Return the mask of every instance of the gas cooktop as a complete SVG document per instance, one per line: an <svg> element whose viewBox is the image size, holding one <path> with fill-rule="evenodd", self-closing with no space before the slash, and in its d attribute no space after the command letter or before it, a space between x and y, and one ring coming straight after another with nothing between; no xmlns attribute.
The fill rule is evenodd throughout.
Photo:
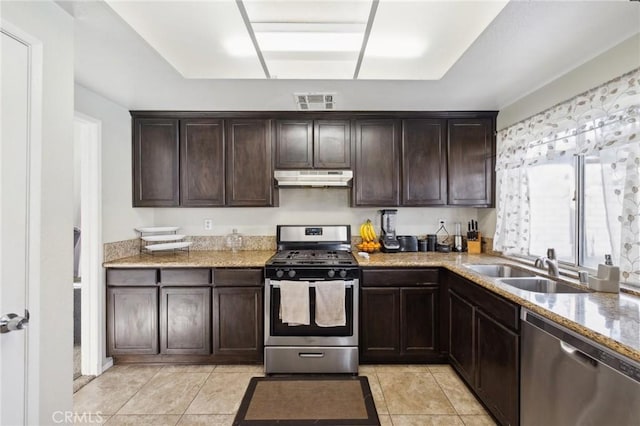
<svg viewBox="0 0 640 426"><path fill-rule="evenodd" d="M267 265L289 265L293 266L300 265L341 266L352 266L357 264L352 254L348 251L330 250L302 250L283 250L276 253L267 263Z"/></svg>

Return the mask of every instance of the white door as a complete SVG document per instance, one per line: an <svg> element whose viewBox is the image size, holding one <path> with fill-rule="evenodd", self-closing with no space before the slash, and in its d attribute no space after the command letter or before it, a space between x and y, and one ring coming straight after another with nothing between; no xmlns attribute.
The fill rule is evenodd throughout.
<svg viewBox="0 0 640 426"><path fill-rule="evenodd" d="M20 318L24 316L27 305L27 287L29 267L28 253L29 223L29 111L29 63L30 55L29 46L2 31L0 46L1 60L1 120L0 179L0 278L0 357L0 425L21 425L26 422L27 328L21 329Z"/></svg>

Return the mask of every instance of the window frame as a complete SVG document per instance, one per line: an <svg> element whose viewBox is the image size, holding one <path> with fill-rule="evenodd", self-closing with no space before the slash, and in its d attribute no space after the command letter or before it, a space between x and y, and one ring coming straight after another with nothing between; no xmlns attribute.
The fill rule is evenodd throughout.
<svg viewBox="0 0 640 426"><path fill-rule="evenodd" d="M586 163L584 154L574 154L575 182L574 206L576 213L574 234L576 239L574 243L573 255L575 260L574 262L558 261L559 266L564 270L573 272L577 275L578 271L583 270L595 273L596 268L584 265L586 246L586 223L584 211L585 205L585 167ZM538 258L545 255L536 256L534 255L521 255L516 254L507 256L533 263Z"/></svg>

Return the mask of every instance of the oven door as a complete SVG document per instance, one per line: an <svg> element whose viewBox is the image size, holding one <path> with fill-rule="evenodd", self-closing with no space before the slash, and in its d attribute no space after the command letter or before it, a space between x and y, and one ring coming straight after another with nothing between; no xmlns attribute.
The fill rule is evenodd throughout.
<svg viewBox="0 0 640 426"><path fill-rule="evenodd" d="M315 287L327 281L310 281L309 295L310 313L310 324L291 326L281 321L279 317L280 307L280 290L278 281L267 279L265 297L265 345L270 346L357 346L358 342L358 279L345 281L345 304L346 322L345 326L329 327L321 327L315 324Z"/></svg>

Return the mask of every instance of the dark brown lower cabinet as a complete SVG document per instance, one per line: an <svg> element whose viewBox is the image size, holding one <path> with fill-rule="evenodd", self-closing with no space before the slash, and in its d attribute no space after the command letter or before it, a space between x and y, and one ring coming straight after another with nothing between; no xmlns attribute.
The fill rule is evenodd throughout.
<svg viewBox="0 0 640 426"><path fill-rule="evenodd" d="M363 288L361 292L360 337L360 355L361 361L371 361L398 358L400 343L400 296L399 290L394 288Z"/></svg>
<svg viewBox="0 0 640 426"><path fill-rule="evenodd" d="M449 354L451 362L457 370L468 382L473 383L473 374L475 370L473 341L474 325L473 319L474 311L474 307L463 298L457 295L454 291L450 291L449 296L450 324L450 350Z"/></svg>
<svg viewBox="0 0 640 426"><path fill-rule="evenodd" d="M427 355L435 352L437 348L438 302L438 287L429 287L425 288L400 288L400 311L401 315L400 322L400 350L401 354L406 354Z"/></svg>
<svg viewBox="0 0 640 426"><path fill-rule="evenodd" d="M449 351L451 364L475 393L499 423L503 425L519 425L519 306L451 272L448 281L449 291Z"/></svg>
<svg viewBox="0 0 640 426"><path fill-rule="evenodd" d="M128 269L107 269L107 338L108 356L114 356L114 363L257 363L263 360L263 268L150 268Z"/></svg>
<svg viewBox="0 0 640 426"><path fill-rule="evenodd" d="M263 356L263 328L262 287L219 287L214 289L213 348L214 355L239 357L246 361L254 360L259 361Z"/></svg>
<svg viewBox="0 0 640 426"><path fill-rule="evenodd" d="M162 354L200 354L205 355L210 353L211 347L210 319L211 315L211 287L165 287L160 290L160 345Z"/></svg>
<svg viewBox="0 0 640 426"><path fill-rule="evenodd" d="M107 351L109 356L116 355L138 354L151 355L158 353L158 287L108 287L107 292Z"/></svg>
<svg viewBox="0 0 640 426"><path fill-rule="evenodd" d="M519 374L519 336L479 310L476 314L477 343L476 348L477 352L476 381L477 392L487 404L494 415L504 424L514 425L518 423L519 417L519 384L518 380Z"/></svg>
<svg viewBox="0 0 640 426"><path fill-rule="evenodd" d="M439 340L439 298L438 271L433 269L373 269L363 271L363 282L361 291L360 316L360 361L365 362L441 362L443 357L441 352Z"/></svg>

